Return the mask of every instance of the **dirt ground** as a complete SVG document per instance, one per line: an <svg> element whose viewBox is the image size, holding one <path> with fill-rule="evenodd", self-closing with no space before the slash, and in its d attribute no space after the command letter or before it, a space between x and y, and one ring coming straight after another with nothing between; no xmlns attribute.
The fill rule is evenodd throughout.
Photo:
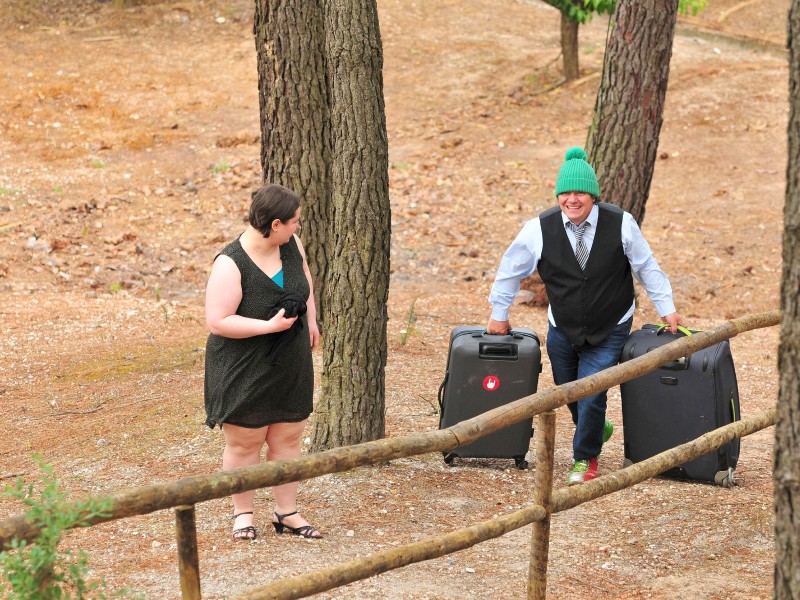
<svg viewBox="0 0 800 600"><path fill-rule="evenodd" d="M257 81L250 1L152 2L126 9L121 2L1 0L0 87L0 367L0 485L39 477L31 455L41 453L74 498L219 470L222 436L203 426L204 281L215 253L240 231L251 191L260 184ZM436 429L436 394L444 372L449 332L457 325L486 323L486 298L500 255L524 222L552 203L554 179L567 147L584 144L601 68L607 20L597 18L580 32L582 79L547 92L542 86L559 79L558 12L536 0L379 0L391 165L392 267L387 378L387 436ZM675 289L678 307L692 327L710 328L732 318L778 308L787 138L786 0L712 0L702 16L681 19L675 42L661 144L643 230ZM770 428L744 440L734 489L658 479L553 517L548 587L550 598L770 599L774 552L771 466L773 433ZM230 541L229 501L213 501L197 506L203 597L222 598L289 576L451 530L529 505L534 474L503 460L458 461L452 468L431 454L301 483L301 510L327 537L312 543L264 531L252 545ZM414 565L319 596L327 598L525 598L530 532L527 528L455 555ZM167 511L72 532L66 545L89 551L93 577L143 592L149 598L179 598L173 516ZM732 340L744 416L769 408L777 399L777 327L743 334ZM621 468L624 430L617 389L610 391L609 414L618 427L600 459L602 474ZM572 425L564 408L558 412L556 483L563 486L571 458ZM512 324L546 332L546 309L520 304L512 309ZM268 525L271 495L265 490L257 496L258 525ZM646 298L637 312L635 327L658 318ZM0 498L0 519L20 513L19 504ZM546 355L539 389L552 386Z"/></svg>

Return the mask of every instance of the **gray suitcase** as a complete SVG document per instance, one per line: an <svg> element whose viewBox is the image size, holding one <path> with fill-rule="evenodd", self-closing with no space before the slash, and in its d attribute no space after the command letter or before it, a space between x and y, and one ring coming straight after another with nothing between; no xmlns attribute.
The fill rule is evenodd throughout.
<svg viewBox="0 0 800 600"><path fill-rule="evenodd" d="M624 433L624 452L626 464L636 463L701 436L710 431L740 419L739 396L736 375L729 342L726 340L677 360L672 361L647 374L621 384L621 399ZM734 483L734 470L737 464L740 450L740 440L736 439L716 450L662 474L667 477L716 483L728 487ZM646 325L641 329L631 333L622 351L621 362L627 361L681 337L683 333L672 334L659 325Z"/></svg>
<svg viewBox="0 0 800 600"><path fill-rule="evenodd" d="M542 366L539 339L533 329L523 328L515 329L508 335L488 335L485 328L462 326L451 331L449 353L445 377L439 389L440 429L446 428L495 408L535 393ZM444 454L444 461L451 465L456 457L473 458L512 458L519 469L526 469L528 465L525 459L533 432L532 419L527 419Z"/></svg>

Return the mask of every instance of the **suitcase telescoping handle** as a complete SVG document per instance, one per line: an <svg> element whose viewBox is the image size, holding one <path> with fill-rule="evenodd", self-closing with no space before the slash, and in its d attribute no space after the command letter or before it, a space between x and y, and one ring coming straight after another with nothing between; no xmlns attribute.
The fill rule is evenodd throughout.
<svg viewBox="0 0 800 600"><path fill-rule="evenodd" d="M506 341L486 341L479 343L479 359L484 360L518 360L518 345L517 341L507 342ZM509 329L506 335L498 334L490 334L484 330L482 334L476 334L475 337L487 338L491 339L496 338L502 339L510 337L515 340L523 339L526 335ZM533 337L538 342L538 338L534 335L527 334L528 337Z"/></svg>
<svg viewBox="0 0 800 600"><path fill-rule="evenodd" d="M479 359L484 360L516 360L518 357L518 348L516 343L488 342L483 342L479 344Z"/></svg>

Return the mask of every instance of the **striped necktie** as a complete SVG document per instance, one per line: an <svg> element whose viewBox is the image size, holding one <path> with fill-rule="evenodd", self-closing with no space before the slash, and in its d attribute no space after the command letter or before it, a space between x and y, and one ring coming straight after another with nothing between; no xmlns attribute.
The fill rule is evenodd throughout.
<svg viewBox="0 0 800 600"><path fill-rule="evenodd" d="M583 242L583 236L587 227L588 227L590 222L586 221L578 227L573 222L569 222L569 225L573 232L576 239L575 254L581 269L584 270L589 254L588 250Z"/></svg>

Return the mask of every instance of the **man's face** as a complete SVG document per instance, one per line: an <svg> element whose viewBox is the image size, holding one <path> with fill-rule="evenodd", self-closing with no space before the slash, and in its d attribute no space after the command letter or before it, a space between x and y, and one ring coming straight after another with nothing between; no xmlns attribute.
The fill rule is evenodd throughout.
<svg viewBox="0 0 800 600"><path fill-rule="evenodd" d="M582 224L590 214L594 203L594 199L590 194L583 192L564 192L559 194L557 198L561 209L568 218L576 225Z"/></svg>

